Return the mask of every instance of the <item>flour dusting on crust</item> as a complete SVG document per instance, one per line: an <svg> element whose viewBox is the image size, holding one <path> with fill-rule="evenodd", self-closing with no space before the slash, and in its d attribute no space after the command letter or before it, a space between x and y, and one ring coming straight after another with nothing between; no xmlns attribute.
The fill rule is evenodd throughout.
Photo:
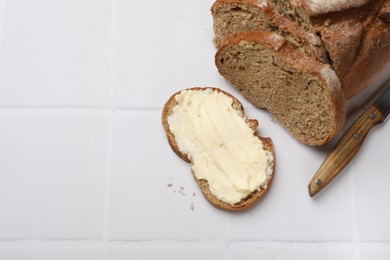
<svg viewBox="0 0 390 260"><path fill-rule="evenodd" d="M368 3L370 0L303 0L312 13L314 15L318 15L326 13L334 12L344 10L346 9L359 7L364 5Z"/></svg>
<svg viewBox="0 0 390 260"><path fill-rule="evenodd" d="M257 0L257 3L260 8L267 8L268 6L267 1L265 0Z"/></svg>
<svg viewBox="0 0 390 260"><path fill-rule="evenodd" d="M328 66L326 66L321 69L320 73L323 78L326 82L327 85L333 89L339 89L341 88L341 84L335 72Z"/></svg>
<svg viewBox="0 0 390 260"><path fill-rule="evenodd" d="M273 33L268 36L268 40L271 41L275 51L279 51L280 49L286 42L285 38L277 34Z"/></svg>

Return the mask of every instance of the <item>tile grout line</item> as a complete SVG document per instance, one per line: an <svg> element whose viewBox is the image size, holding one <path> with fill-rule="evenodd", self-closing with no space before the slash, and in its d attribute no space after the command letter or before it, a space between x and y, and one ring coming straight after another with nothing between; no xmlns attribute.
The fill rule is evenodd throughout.
<svg viewBox="0 0 390 260"><path fill-rule="evenodd" d="M113 103L113 97L115 78L115 60L117 41L117 0L111 0L111 15L110 34L109 57L110 66L109 71L110 77L108 97L107 114L107 142L106 147L107 151L106 156L106 168L104 184L103 214L103 223L102 246L102 260L105 260L109 258L108 252L110 228L111 206L111 183L112 161L113 151L112 153L113 133L113 118L114 114Z"/></svg>
<svg viewBox="0 0 390 260"><path fill-rule="evenodd" d="M63 112L84 113L107 113L107 107L93 106L0 106L0 114L5 113L22 113L45 112ZM111 111L116 113L137 112L156 112L156 111L160 112L164 107L152 106L140 106L128 107L114 106L112 100L109 106ZM256 108L247 108L246 111L256 110Z"/></svg>
<svg viewBox="0 0 390 260"><path fill-rule="evenodd" d="M4 31L6 18L5 14L6 4L6 0L0 0L0 15L2 18L2 23L0 29L0 55L1 53L1 52L3 44Z"/></svg>
<svg viewBox="0 0 390 260"><path fill-rule="evenodd" d="M293 247L298 248L316 248L320 246L324 248L337 248L341 247L343 248L347 247L354 248L355 246L353 241L350 242L346 241L320 241L316 242L306 241L294 241L272 240L232 240L228 242L228 246L242 246L244 245L249 248L255 248L259 247L270 248L289 248ZM102 241L98 239L94 239L90 240L86 239L76 240L56 240L35 239L31 240L0 240L0 248L12 246L16 247L33 246L52 246L54 247L81 246L102 247ZM107 240L106 242L107 246L124 246L147 245L178 244L187 244L197 246L215 244L226 245L226 239L219 239L209 240L201 239L194 240L172 239L164 239L162 240ZM385 242L360 242L359 244L369 248L384 247L388 248L390 242Z"/></svg>
<svg viewBox="0 0 390 260"><path fill-rule="evenodd" d="M32 106L30 107L0 107L0 114L5 113L26 113L41 112L45 113L52 112L61 112L82 113L103 113L103 114L107 112L108 108L106 107L79 107L75 106L43 107L36 107ZM112 112L118 113L135 112L133 111L140 112L151 112L160 111L163 109L159 107L117 107L111 106L109 109Z"/></svg>
<svg viewBox="0 0 390 260"><path fill-rule="evenodd" d="M102 245L102 249L103 255L102 260L107 259L108 248L109 236L110 220L111 200L111 182L112 160L112 151L113 129L113 114L108 107L107 112L107 124L106 153L106 166L104 182L103 213L103 224Z"/></svg>

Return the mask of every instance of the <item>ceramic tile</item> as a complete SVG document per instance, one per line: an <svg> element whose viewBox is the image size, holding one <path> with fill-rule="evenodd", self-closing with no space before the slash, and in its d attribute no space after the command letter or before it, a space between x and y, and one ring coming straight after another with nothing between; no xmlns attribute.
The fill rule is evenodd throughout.
<svg viewBox="0 0 390 260"><path fill-rule="evenodd" d="M360 260L368 260L372 259L381 260L385 260L390 259L390 244L388 243L381 243L383 244L373 245L362 245L360 251Z"/></svg>
<svg viewBox="0 0 390 260"><path fill-rule="evenodd" d="M109 85L109 65L110 9L109 0L96 2L87 0L76 1L44 0L32 1L15 0L6 1L3 20L3 34L0 52L0 106L24 107L29 106L102 106L107 105L107 96Z"/></svg>
<svg viewBox="0 0 390 260"><path fill-rule="evenodd" d="M284 260L293 259L308 260L312 259L321 260L331 259L338 260L350 260L355 259L353 249L350 247L339 246L329 247L325 247L320 245L302 246L298 244L291 245L285 246L277 246L267 247L267 245L263 245L259 244L258 246L236 245L231 246L229 254L231 255L230 259L234 260L243 259L249 260L254 259Z"/></svg>
<svg viewBox="0 0 390 260"><path fill-rule="evenodd" d="M58 246L33 245L31 246L20 246L0 247L0 259L15 260L32 260L30 259L39 260L47 259L54 260L97 260L102 259L102 253L100 248L96 247L74 246L70 246L66 247Z"/></svg>
<svg viewBox="0 0 390 260"><path fill-rule="evenodd" d="M357 206L357 220L359 236L361 241L386 241L390 242L390 210L386 205L386 200L389 196L389 191L388 187L390 182L390 178L388 168L388 153L379 151L385 151L386 147L390 145L390 138L388 134L390 130L390 125L388 122L376 127L376 129L372 130L351 167L354 172L356 204Z"/></svg>
<svg viewBox="0 0 390 260"><path fill-rule="evenodd" d="M110 248L108 260L116 260L135 259L139 260L170 259L174 260L185 259L191 260L194 259L225 259L225 246L220 244L198 244L194 243L190 245L186 244L168 244L152 245L148 244L140 245L126 246L114 247Z"/></svg>
<svg viewBox="0 0 390 260"><path fill-rule="evenodd" d="M20 260L27 259L100 259L104 260L139 259L309 259L390 259L390 211L387 207L389 177L387 164L389 123L379 126L371 132L357 157L329 187L313 199L309 197L307 187L309 181L341 134L328 144L320 147L310 147L299 143L265 111L256 109L219 75L215 66L211 6L214 1L171 0L167 1L83 0L38 0L34 1L0 0L0 259ZM235 213L227 212L214 208L206 201L191 174L189 165L178 157L169 146L160 119L162 106L175 91L196 86L214 86L230 92L242 102L248 116L260 121L259 133L273 139L276 155L276 170L273 184L265 198L251 210ZM378 77L371 87L349 101L347 127L379 92L379 86L389 77L390 65Z"/></svg>
<svg viewBox="0 0 390 260"><path fill-rule="evenodd" d="M4 240L21 239L67 239L100 238L102 231L103 189L104 185L106 134L106 117L91 114L77 115L62 113L47 113L35 114L27 112L17 112L8 114L0 113L0 163L2 171L0 178L0 203L1 207L0 222L0 239Z"/></svg>
<svg viewBox="0 0 390 260"><path fill-rule="evenodd" d="M168 98L174 93L184 88L212 86L228 90L239 97L241 96L220 77L214 64L214 55L216 50L212 42L213 35L212 26L212 18L209 11L212 1L160 1L156 0L133 2L118 0L118 30L114 100L114 106L119 107L156 107L161 108ZM138 10L148 10L148 17L154 17L157 22L153 23L145 21L144 13ZM248 106L248 102L242 101Z"/></svg>
<svg viewBox="0 0 390 260"><path fill-rule="evenodd" d="M160 110L150 112L128 112L115 116L114 125L113 153L111 187L111 204L110 239L116 240L195 239L219 239L225 236L225 231L228 214L214 208L207 203L191 174L189 165L180 159L170 148L160 121ZM193 203L194 209L190 209ZM172 184L171 188L167 184Z"/></svg>
<svg viewBox="0 0 390 260"><path fill-rule="evenodd" d="M290 136L284 128L278 123L270 121L269 115L262 111L254 110L246 111L251 118L257 118L260 122L259 132L263 135L273 138L276 161L276 168L273 182L268 193L264 199L250 211L239 214L230 214L228 236L234 239L253 240L312 241L351 241L353 237L353 222L351 221L353 214L351 202L351 178L346 174L330 185L329 189L311 199L308 193L308 183L326 156L327 147L315 148L300 144Z"/></svg>
<svg viewBox="0 0 390 260"><path fill-rule="evenodd" d="M154 246L146 245L132 246L112 247L109 249L108 260L126 260L130 259L145 260L154 260L172 259L172 250L171 245L167 244L168 245L158 245Z"/></svg>
<svg viewBox="0 0 390 260"><path fill-rule="evenodd" d="M7 0L0 0L0 18L1 16L0 21L0 48L1 48L3 40L3 34L5 22L4 16L5 18L5 6L6 2L5 1Z"/></svg>

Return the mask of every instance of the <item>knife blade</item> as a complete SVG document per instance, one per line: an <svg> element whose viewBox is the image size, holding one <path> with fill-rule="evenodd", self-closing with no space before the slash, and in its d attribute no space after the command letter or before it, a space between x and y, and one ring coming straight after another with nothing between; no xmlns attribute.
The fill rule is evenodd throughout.
<svg viewBox="0 0 390 260"><path fill-rule="evenodd" d="M353 159L360 149L370 130L375 126L385 121L388 117L390 113L390 84L389 82L384 91L374 102L351 126L346 132L327 157L311 180L308 187L310 196L313 197L330 183Z"/></svg>

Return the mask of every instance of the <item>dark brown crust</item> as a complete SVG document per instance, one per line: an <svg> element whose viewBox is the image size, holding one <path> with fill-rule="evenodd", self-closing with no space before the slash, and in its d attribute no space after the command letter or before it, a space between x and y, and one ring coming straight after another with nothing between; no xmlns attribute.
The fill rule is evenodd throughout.
<svg viewBox="0 0 390 260"><path fill-rule="evenodd" d="M257 134L256 129L259 121L247 119L249 124L253 130L255 135L260 139L264 146L265 150L271 153L273 158L271 167L272 173L266 185L266 188L261 189L261 191L255 191L246 198L238 203L232 205L224 202L215 197L209 190L207 181L197 179L193 171L192 174L199 186L206 199L214 206L218 208L230 211L241 211L249 208L255 205L266 194L270 187L272 182L275 168L275 157L273 145L271 139L262 137ZM175 96L184 90L177 92L171 96L164 106L162 113L161 120L169 143L173 151L181 158L185 161L191 164L192 163L187 154L182 153L175 141L175 137L169 128L168 117L173 113L173 109L177 104L175 100ZM194 87L186 90L200 90L211 89L227 95L233 99L233 107L244 115L244 110L242 104L232 95L218 88L206 87Z"/></svg>
<svg viewBox="0 0 390 260"><path fill-rule="evenodd" d="M352 7L342 10L318 15L314 15L304 3L307 0L301 0L301 5L309 19L310 26L314 32L320 34L330 56L334 63L333 67L336 71L340 78L346 98L350 99L371 83L374 79L384 68L390 60L390 47L389 40L390 36L389 23L384 19L390 11L390 0L370 0L366 4L359 7ZM336 46L340 42L344 42L343 46ZM325 38L330 36L330 40ZM380 41L380 46L377 45Z"/></svg>
<svg viewBox="0 0 390 260"><path fill-rule="evenodd" d="M356 58L353 64L350 68L347 74L343 77L341 81L343 85L346 97L351 98L357 94L361 90L368 86L390 61L390 23L385 23L379 16L374 26L366 33L362 42Z"/></svg>
<svg viewBox="0 0 390 260"><path fill-rule="evenodd" d="M333 67L341 80L350 69L356 57L360 44L363 32L363 28L361 23L356 23L356 21L350 20L349 21L332 23L328 26L324 27L321 31L321 38L326 48L333 63L332 67Z"/></svg>
<svg viewBox="0 0 390 260"><path fill-rule="evenodd" d="M390 1L385 1L379 14L379 18L385 23L389 24L390 26Z"/></svg>
<svg viewBox="0 0 390 260"><path fill-rule="evenodd" d="M337 12L325 14L318 16L310 17L310 21L315 31L322 35L323 41L325 36L329 35L333 38L333 42L329 41L325 45L331 57L335 59L334 63L338 63L338 68L334 67L340 77L345 95L347 99L351 98L371 83L374 79L383 69L390 59L390 47L389 42L390 34L389 25L381 19L381 15L388 10L389 0L372 0L366 5ZM346 41L343 46L336 46L335 44L342 41ZM381 42L380 47L377 42ZM352 50L356 50L354 54Z"/></svg>
<svg viewBox="0 0 390 260"><path fill-rule="evenodd" d="M293 67L307 74L315 76L322 79L325 86L328 86L327 90L327 94L332 102L332 107L335 118L335 127L332 132L321 140L313 143L308 143L299 136L294 136L300 141L312 145L321 145L325 143L335 136L342 128L345 122L346 112L346 100L340 86L329 86L322 77L320 71L328 65L322 63L308 57L302 52L293 47L286 42L280 47L272 38L273 33L265 32L242 32L229 36L218 50L215 56L215 62L220 72L218 58L225 47L238 44L242 41L259 43L275 51L275 55L277 55Z"/></svg>

